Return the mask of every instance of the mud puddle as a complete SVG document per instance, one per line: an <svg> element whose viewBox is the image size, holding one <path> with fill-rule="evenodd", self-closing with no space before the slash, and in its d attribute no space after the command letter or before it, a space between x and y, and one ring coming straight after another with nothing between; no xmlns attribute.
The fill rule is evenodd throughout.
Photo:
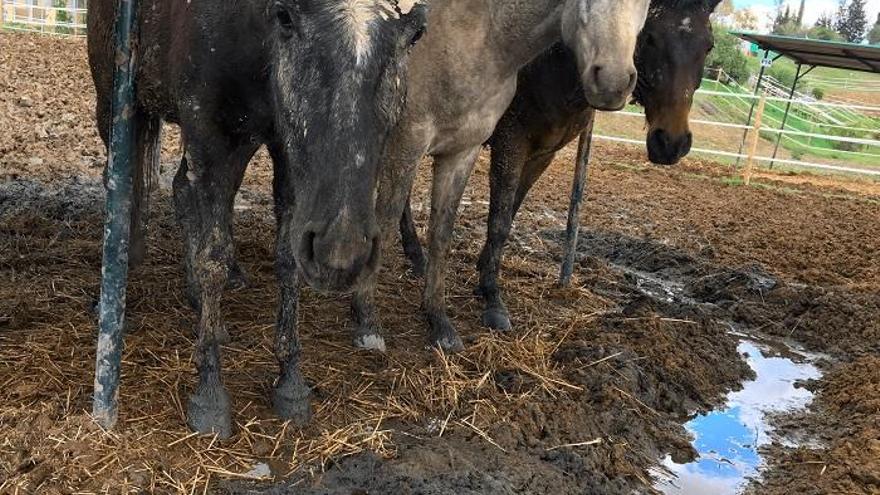
<svg viewBox="0 0 880 495"><path fill-rule="evenodd" d="M765 335L749 322L738 318L737 307L752 303L763 304L765 296L781 286L775 278L758 265L732 268L715 265L709 260L683 252L649 239L636 239L613 233L589 231L580 239L581 264L588 268L595 265L597 259L619 274L620 280L606 280L601 290L621 296L621 311L627 313L646 304L664 316L692 320L711 319L729 329L728 334L739 340L737 350L754 374L754 378L743 382L741 390L730 392L720 407L698 414L684 425L693 438L692 444L697 453L695 461L679 464L668 454L654 472L657 490L667 495L690 494L734 495L743 492L751 479L759 478L766 462L761 453L762 447L775 443L795 448L806 441L802 438L794 439L784 431L773 431L773 417L806 409L813 399L813 393L802 386L804 382L822 377L815 363L828 357L805 353L795 342Z"/></svg>
<svg viewBox="0 0 880 495"><path fill-rule="evenodd" d="M667 457L658 471L657 489L667 495L700 494L734 495L743 491L751 478L758 476L765 463L759 449L775 440L790 446L796 446L795 442L785 437L777 438L770 422L772 415L805 409L813 399L813 393L800 386L801 381L819 379L821 374L812 363L812 357L791 349L783 356L775 349L754 341L743 340L737 348L757 377L745 384L742 390L730 393L723 407L692 419L685 426L694 438L693 445L700 456L696 461L685 464L677 464ZM801 356L797 361L792 355Z"/></svg>

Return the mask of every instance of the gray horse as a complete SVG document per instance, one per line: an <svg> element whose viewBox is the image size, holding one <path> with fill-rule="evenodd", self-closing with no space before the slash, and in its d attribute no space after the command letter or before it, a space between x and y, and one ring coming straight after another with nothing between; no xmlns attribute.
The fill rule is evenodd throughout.
<svg viewBox="0 0 880 495"><path fill-rule="evenodd" d="M418 161L426 154L434 158L428 268L422 306L430 325L429 342L447 351L459 351L463 345L445 310L445 271L450 240L461 197L483 143L487 141L516 93L518 71L538 55L561 40L575 55L585 98L593 108L612 110L622 108L636 83L636 72L633 61L636 40L646 18L649 0L434 0L429 15L429 31L423 42L414 49L410 62L409 96L400 121L393 131L382 162L377 215L387 246L396 228L412 186ZM374 302L375 277L370 278L357 290L351 306L355 322L355 346L384 349Z"/></svg>

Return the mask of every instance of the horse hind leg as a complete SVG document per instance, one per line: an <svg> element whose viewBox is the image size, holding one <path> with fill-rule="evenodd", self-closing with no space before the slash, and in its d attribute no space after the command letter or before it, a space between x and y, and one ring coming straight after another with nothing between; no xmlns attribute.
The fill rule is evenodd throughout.
<svg viewBox="0 0 880 495"><path fill-rule="evenodd" d="M414 276L418 278L423 278L424 276L427 262L417 233L411 205L411 195L407 199L403 214L400 221L400 232L404 252L411 265L411 269Z"/></svg>

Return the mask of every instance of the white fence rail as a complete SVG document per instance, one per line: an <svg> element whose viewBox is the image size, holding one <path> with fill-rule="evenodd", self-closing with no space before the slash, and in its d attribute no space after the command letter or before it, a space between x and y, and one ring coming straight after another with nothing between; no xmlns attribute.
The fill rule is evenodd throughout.
<svg viewBox="0 0 880 495"><path fill-rule="evenodd" d="M85 34L86 24L87 0L0 0L0 25L4 29L52 34L81 36Z"/></svg>

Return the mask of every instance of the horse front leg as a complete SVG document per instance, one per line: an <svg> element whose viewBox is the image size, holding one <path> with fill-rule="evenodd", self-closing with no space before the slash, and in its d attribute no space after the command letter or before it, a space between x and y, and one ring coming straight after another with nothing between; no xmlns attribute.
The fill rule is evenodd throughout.
<svg viewBox="0 0 880 495"><path fill-rule="evenodd" d="M309 400L310 389L300 370L301 346L297 327L298 317L299 280L294 255L296 248L289 230L292 222L286 210L286 206L282 205L282 211L279 220L276 260L276 270L281 293L276 329L275 354L280 367L280 373L274 387L272 401L274 410L280 417L294 420L299 426L309 422L312 412Z"/></svg>
<svg viewBox="0 0 880 495"><path fill-rule="evenodd" d="M386 148L383 157L376 204L376 215L382 238L381 249L386 249L393 244L393 235L401 225L403 212L406 207L416 174L419 161L424 154L427 145L423 136L414 136L406 134L407 127L399 125L396 133L392 135ZM376 272L361 282L354 292L351 304L351 314L354 325L353 332L353 344L358 349L385 351L386 347L381 328L378 308L375 303L379 268Z"/></svg>
<svg viewBox="0 0 880 495"><path fill-rule="evenodd" d="M429 252L423 299L423 309L430 325L429 343L448 352L458 352L463 350L463 343L447 314L445 297L446 283L445 277L449 252L455 223L463 193L474 166L481 147L476 147L454 154L435 157L434 172L432 188L432 203L429 236Z"/></svg>

